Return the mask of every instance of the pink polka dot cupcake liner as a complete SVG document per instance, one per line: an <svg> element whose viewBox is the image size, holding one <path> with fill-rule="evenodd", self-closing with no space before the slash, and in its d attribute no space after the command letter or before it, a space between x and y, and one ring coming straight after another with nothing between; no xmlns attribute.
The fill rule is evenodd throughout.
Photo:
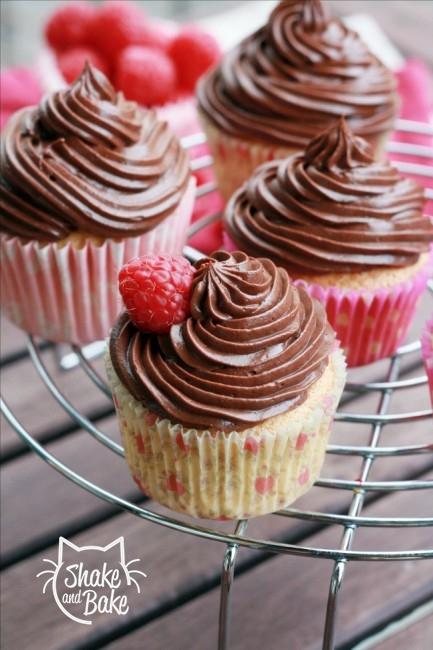
<svg viewBox="0 0 433 650"><path fill-rule="evenodd" d="M429 390L431 401L433 407L433 318L432 318L426 322L421 337L421 347L424 364L427 377Z"/></svg>
<svg viewBox="0 0 433 650"><path fill-rule="evenodd" d="M118 378L107 355L107 374L112 390L124 446L126 460L134 481L146 495L170 509L197 517L223 520L252 517L269 513L287 506L307 491L318 477L323 463L333 418L345 381L345 364L342 352L337 347L325 372L311 389L306 401L295 409L243 431L221 432L214 433L189 429L159 416L134 399Z"/></svg>
<svg viewBox="0 0 433 650"><path fill-rule="evenodd" d="M345 353L348 367L362 366L392 355L404 341L414 317L419 298L425 290L427 282L433 271L433 259L431 255L427 264L409 279L392 287L373 290L346 290L334 287L326 287L313 283L308 283L303 280L295 280L295 284L304 286L309 293L325 305L328 319Z"/></svg>
<svg viewBox="0 0 433 650"><path fill-rule="evenodd" d="M25 242L16 237L0 236L1 274L1 307L5 315L19 327L30 333L52 341L82 344L106 337L121 308L121 300L118 291L118 273L122 265L131 258L148 253L180 254L185 243L194 203L195 180L191 180L182 200L174 212L156 227L144 235L116 240L108 239L103 242L98 242L89 237L80 244L68 240L63 246L56 243L41 244L35 241Z"/></svg>

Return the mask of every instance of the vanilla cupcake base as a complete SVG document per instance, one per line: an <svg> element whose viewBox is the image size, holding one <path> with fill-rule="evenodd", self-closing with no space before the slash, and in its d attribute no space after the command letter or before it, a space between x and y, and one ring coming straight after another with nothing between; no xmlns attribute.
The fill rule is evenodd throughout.
<svg viewBox="0 0 433 650"><path fill-rule="evenodd" d="M118 274L122 265L134 257L146 254L181 254L187 238L187 232L193 209L196 181L192 178L177 208L156 227L140 236L115 239L100 239L81 233L74 233L64 240L47 243L28 241L2 234L0 238L0 253L2 261L1 278L1 305L3 312L14 324L30 333L52 341L82 344L106 337L122 306L121 299L118 289Z"/></svg>
<svg viewBox="0 0 433 650"><path fill-rule="evenodd" d="M133 398L117 376L107 354L107 373L119 419L126 459L133 477L140 489L151 498L173 510L199 517L214 519L228 519L245 518L266 514L287 506L307 491L318 477L323 463L332 422L345 382L345 364L342 352L338 347L331 356L325 372L310 389L306 400L297 408L242 431L212 433L208 431L189 429L160 417Z"/></svg>
<svg viewBox="0 0 433 650"><path fill-rule="evenodd" d="M286 158L296 153L303 151L304 147L283 147L271 144L267 145L227 135L213 125L203 112L199 111L200 122L206 135L208 145L213 157L213 167L219 191L223 198L228 201L234 192L248 180L258 166L268 161ZM390 133L385 133L367 139L373 147L376 159L381 160L385 154L385 149Z"/></svg>

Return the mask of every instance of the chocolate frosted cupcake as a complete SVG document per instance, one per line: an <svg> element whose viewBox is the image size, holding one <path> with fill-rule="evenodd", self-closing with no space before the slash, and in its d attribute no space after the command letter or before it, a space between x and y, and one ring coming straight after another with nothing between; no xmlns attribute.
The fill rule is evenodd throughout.
<svg viewBox="0 0 433 650"><path fill-rule="evenodd" d="M241 252L218 252L196 264L190 295L190 316L163 335L142 333L131 321L127 313L120 316L111 334L107 366L125 447L126 460L137 483L146 494L170 508L196 516L212 518L238 518L264 514L285 506L305 492L317 478L323 461L332 419L345 381L345 364L322 306L303 289L292 284L286 271L266 259L254 259Z"/></svg>
<svg viewBox="0 0 433 650"><path fill-rule="evenodd" d="M225 56L221 64L200 83L198 89L199 110L214 160L215 170L221 193L227 199L252 173L259 164L303 150L311 138L317 135L339 116L344 116L354 132L366 138L375 149L377 157L381 157L388 135L392 129L397 107L394 76L368 49L359 36L337 19L329 16L325 5L319 0L283 0L273 11L266 25L246 39Z"/></svg>
<svg viewBox="0 0 433 650"><path fill-rule="evenodd" d="M0 185L1 217L2 292L1 304L7 316L23 329L51 340L81 343L105 337L120 308L116 285L119 268L128 258L148 252L180 253L185 242L194 199L194 183L191 179L187 154L164 122L159 122L154 111L144 111L115 92L105 75L87 65L82 74L71 87L45 97L39 106L22 110L12 118L3 134L1 148L2 174Z"/></svg>
<svg viewBox="0 0 433 650"><path fill-rule="evenodd" d="M429 218L422 214L424 202L423 191L414 181L404 177L388 162L376 162L366 141L351 134L343 119L311 142L303 153L262 165L242 188L234 194L226 209L225 226L233 248L240 248L253 255L265 255L282 265L317 298L326 305L329 320L346 351L349 365L361 365L392 354L406 335L419 297L433 268L429 247L433 239L433 226Z"/></svg>

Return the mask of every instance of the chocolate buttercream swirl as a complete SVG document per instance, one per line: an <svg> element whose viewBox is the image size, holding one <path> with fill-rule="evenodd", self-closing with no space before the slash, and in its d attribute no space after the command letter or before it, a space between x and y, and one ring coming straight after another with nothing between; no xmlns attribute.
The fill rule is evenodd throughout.
<svg viewBox="0 0 433 650"><path fill-rule="evenodd" d="M309 388L323 373L334 343L334 335L327 322L323 307L302 289L292 285L286 271L266 259L254 259L241 252L229 253L220 251L198 262L191 293L191 316L181 324L172 326L168 335L147 335L137 330L126 313L121 316L111 334L110 353L113 365L121 381L136 399L173 421L188 427L223 431L246 428L297 406L305 400Z"/></svg>
<svg viewBox="0 0 433 650"><path fill-rule="evenodd" d="M351 134L343 119L311 142L303 154L298 154L281 161L267 163L258 168L249 181L234 194L226 209L225 222L227 230L237 246L253 255L266 255L293 273L355 272L378 267L400 267L416 263L421 253L428 251L429 243L433 241L433 226L429 218L422 215L424 201L422 188L413 181L404 177L388 162L374 162L370 147L364 140Z"/></svg>
<svg viewBox="0 0 433 650"><path fill-rule="evenodd" d="M337 116L345 116L354 132L361 135L375 137L392 127L396 111L395 81L393 75L368 49L356 33L349 29L338 19L329 17L326 7L320 0L285 0L279 4L271 14L267 24L242 42L224 57L220 65L199 84L198 93L199 106L208 119L228 134L247 139L303 148L311 138L327 127Z"/></svg>
<svg viewBox="0 0 433 650"><path fill-rule="evenodd" d="M152 229L174 210L181 200L189 179L189 167L187 154L165 122L159 122L154 111L144 111L115 91L104 75L87 64L82 74L69 88L44 97L39 106L26 109L17 113L6 128L1 147L2 176L0 186L1 216L0 229L11 235L43 241L57 241L76 231L101 237L136 236Z"/></svg>

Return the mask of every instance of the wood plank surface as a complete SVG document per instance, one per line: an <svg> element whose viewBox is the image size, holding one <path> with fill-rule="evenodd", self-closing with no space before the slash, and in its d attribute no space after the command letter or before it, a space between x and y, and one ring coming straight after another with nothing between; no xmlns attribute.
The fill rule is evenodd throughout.
<svg viewBox="0 0 433 650"><path fill-rule="evenodd" d="M29 429L34 437L39 440L48 440L63 430L79 429L72 418L67 414L51 395L41 380L30 359L26 357L2 370L2 390L5 401L24 426ZM112 403L93 383L80 368L67 371L60 369L53 349L44 351L41 356L46 367L56 384L65 397L85 415L94 419L114 411ZM7 457L27 448L8 424L4 423L2 427L1 448L3 457ZM104 368L102 358L94 362L94 368L104 377Z"/></svg>
<svg viewBox="0 0 433 650"><path fill-rule="evenodd" d="M283 647L292 650L320 650L324 622L324 611L332 563L325 561L311 561L306 558L277 556L236 578L233 593L233 614L231 650L278 650ZM401 607L414 599L433 597L433 586L427 564L422 561L410 561L402 563L394 562L372 563L349 563L339 608L337 645L347 641L362 628L367 629L378 620L397 615ZM129 635L105 646L111 650L173 647L177 650L210 650L215 648L217 632L218 590L214 590L204 596L185 605ZM395 500L397 507L407 508L407 502L413 498L407 492L390 496L367 509L366 514L378 516L388 512L388 501ZM424 546L431 542L431 531L427 529L412 529L409 535L412 547ZM308 545L328 546L332 531L327 530L308 539ZM194 621L194 628L202 633L192 634L184 621ZM427 492L418 496L427 508L430 497ZM360 598L360 594L368 594L368 598Z"/></svg>
<svg viewBox="0 0 433 650"><path fill-rule="evenodd" d="M431 650L433 637L433 613L411 624L404 629L393 634L383 641L374 644L374 650Z"/></svg>
<svg viewBox="0 0 433 650"><path fill-rule="evenodd" d="M15 554L35 540L58 533L60 526L75 526L78 518L104 512L112 508L70 483L35 456L28 454L7 464L2 472L2 509L3 513L2 542L2 553L7 555L14 549ZM135 492L123 459L103 447L88 434L83 431L47 445L48 450L70 467L99 485L122 495ZM413 455L394 458L380 458L374 463L372 477L376 480L398 480L424 471L433 464L431 455ZM330 510L344 507L351 496L346 492L315 487L310 493L298 501L297 507ZM355 456L342 457L328 454L321 477L354 480L359 474L362 460ZM385 427L383 445L421 444L430 442L431 433L423 421L413 424L409 441L406 425L395 425L390 434ZM346 423L335 423L331 441L338 444L368 444L369 426L350 426ZM366 395L361 397L351 409L369 412L375 410L378 397ZM119 440L117 421L114 417L101 421L101 429L115 440ZM427 391L408 391L414 409L425 407ZM39 488L34 498L29 499L33 484Z"/></svg>
<svg viewBox="0 0 433 650"><path fill-rule="evenodd" d="M33 650L49 650L84 647L93 638L104 639L119 626L134 626L158 616L156 621L108 647L119 649L149 648L156 649L169 647L207 650L215 647L218 590L214 588L206 595L160 618L171 606L183 603L186 593L191 598L201 585L218 581L224 546L215 542L207 542L142 521L125 514L70 539L79 545L95 544L103 546L120 534L125 536L127 558L139 557L148 577L140 596L131 594L131 610L126 618L101 617L95 623L90 634L85 627L72 623L59 612L50 594L42 597L40 584L33 577L40 569L43 557L54 558L56 553L55 545L3 572L3 606L5 621L4 637L7 648L26 648L33 638ZM234 610L234 648L250 649L287 647L304 650L315 647L313 641L320 638L324 600L332 563L301 558L273 557L236 579ZM340 635L348 634L386 613L388 617L399 610L406 581L411 584L404 603L426 594L432 587L426 567L421 561L400 563L366 563L350 565L345 585L340 617ZM390 507L407 509L408 494L390 496L365 511L371 515L385 515ZM340 528L332 527L305 540L303 544L327 547L337 542L341 532ZM248 534L255 538L268 536L270 520L283 526L282 518L262 517L251 522ZM379 575L386 583L386 603L379 602L382 589L366 602L358 603L360 590L370 589ZM408 548L421 546L427 542L432 531L411 529L407 540ZM238 565L242 567L264 555L241 549ZM197 630L210 630L205 640L200 635L194 640L184 623L193 619ZM417 501L419 514L428 508L428 495L425 491ZM25 627L19 624L25 611L38 611L38 616L27 618ZM373 530L374 539L366 547L380 543L381 531ZM275 646L265 645L271 628ZM220 529L231 530L234 524L218 523ZM152 509L163 512L164 508L152 505ZM303 607L310 615L303 615Z"/></svg>

